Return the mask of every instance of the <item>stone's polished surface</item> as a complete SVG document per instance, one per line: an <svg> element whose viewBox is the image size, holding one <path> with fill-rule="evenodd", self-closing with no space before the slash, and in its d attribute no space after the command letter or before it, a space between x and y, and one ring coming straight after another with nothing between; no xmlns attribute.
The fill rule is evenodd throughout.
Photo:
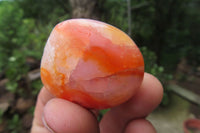
<svg viewBox="0 0 200 133"><path fill-rule="evenodd" d="M125 33L114 27L105 23L87 19L72 19L60 23L53 29L47 42L44 51L41 63L41 78L44 85L50 92L56 96L79 104L85 107L90 108L100 109L112 107L120 104L126 101L131 97L132 97L139 87L142 81L144 72L144 63L142 55L136 45Z"/></svg>

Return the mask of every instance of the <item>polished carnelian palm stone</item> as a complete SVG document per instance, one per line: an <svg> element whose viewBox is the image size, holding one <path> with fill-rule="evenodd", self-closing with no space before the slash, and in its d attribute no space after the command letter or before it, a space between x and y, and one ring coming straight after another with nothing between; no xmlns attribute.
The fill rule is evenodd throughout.
<svg viewBox="0 0 200 133"><path fill-rule="evenodd" d="M91 108L100 109L112 107L120 104L131 98L139 88L143 79L144 71L144 65L143 56L134 42L122 31L112 26L102 22L88 19L72 19L60 23L54 28L49 37L45 47L41 63L41 78L44 85L49 91L57 97L65 99L79 104L87 108Z"/></svg>

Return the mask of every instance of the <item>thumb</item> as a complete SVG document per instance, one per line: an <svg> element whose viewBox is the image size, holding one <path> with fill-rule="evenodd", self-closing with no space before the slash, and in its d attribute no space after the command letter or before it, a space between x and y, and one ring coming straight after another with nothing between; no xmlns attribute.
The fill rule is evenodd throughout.
<svg viewBox="0 0 200 133"><path fill-rule="evenodd" d="M95 117L91 112L84 108L78 105L73 103L66 100L61 99L57 98L55 98L51 100L45 105L43 113L43 122L45 126L50 132L57 133L99 133L99 130L98 123Z"/></svg>

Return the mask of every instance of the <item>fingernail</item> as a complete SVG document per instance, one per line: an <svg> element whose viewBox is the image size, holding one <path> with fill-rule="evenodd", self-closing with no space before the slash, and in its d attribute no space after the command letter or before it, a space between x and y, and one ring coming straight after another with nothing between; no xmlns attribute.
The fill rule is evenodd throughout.
<svg viewBox="0 0 200 133"><path fill-rule="evenodd" d="M48 130L52 133L55 133L48 125L46 121L45 120L44 116L42 116L42 121L44 125L47 129Z"/></svg>

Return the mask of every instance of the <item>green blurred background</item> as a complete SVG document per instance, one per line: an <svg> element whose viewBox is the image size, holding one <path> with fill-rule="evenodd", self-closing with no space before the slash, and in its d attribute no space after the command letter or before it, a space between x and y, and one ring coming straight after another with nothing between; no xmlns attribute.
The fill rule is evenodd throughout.
<svg viewBox="0 0 200 133"><path fill-rule="evenodd" d="M37 95L42 85L39 74L40 61L45 43L53 27L61 21L72 18L90 18L103 21L113 25L121 29L128 34L136 43L140 48L145 60L145 71L155 75L164 84L164 96L161 104L148 118L154 125L159 132L164 132L166 127L172 129L169 133L177 133L182 132L182 125L183 121L189 118L200 118L200 109L199 102L194 101L189 97L200 97L200 9L200 0L0 0L0 132L5 133L26 133L30 131L31 124ZM173 122L178 124L174 126Z"/></svg>

